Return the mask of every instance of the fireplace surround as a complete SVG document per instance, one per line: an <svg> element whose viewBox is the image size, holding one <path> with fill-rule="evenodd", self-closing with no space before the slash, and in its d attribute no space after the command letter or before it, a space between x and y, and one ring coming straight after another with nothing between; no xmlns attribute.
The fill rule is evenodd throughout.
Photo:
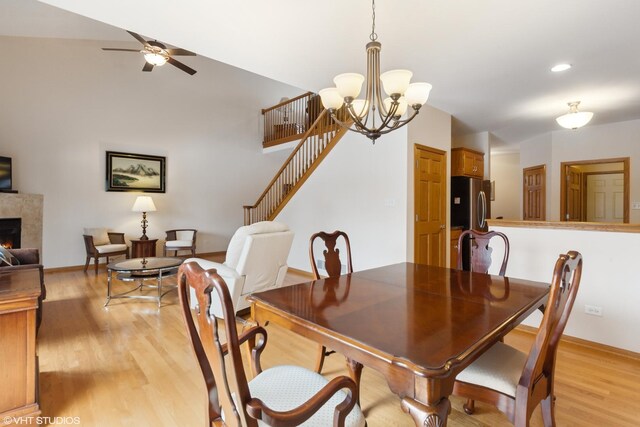
<svg viewBox="0 0 640 427"><path fill-rule="evenodd" d="M35 248L39 249L42 260L43 214L43 196L38 194L24 194L0 193L0 219L10 219L21 218L20 246L23 248Z"/></svg>

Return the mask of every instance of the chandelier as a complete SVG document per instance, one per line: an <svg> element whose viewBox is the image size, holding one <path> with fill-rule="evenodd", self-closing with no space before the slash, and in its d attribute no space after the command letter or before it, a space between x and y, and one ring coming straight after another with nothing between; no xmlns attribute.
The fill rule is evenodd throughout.
<svg viewBox="0 0 640 427"><path fill-rule="evenodd" d="M418 114L420 107L427 102L432 85L428 83L409 83L413 74L410 70L393 70L380 74L380 59L381 43L377 41L377 35L375 31L375 0L372 0L372 30L370 36L370 42L366 44L367 58L366 95L364 99L358 99L365 79L363 75L356 73L346 73L338 75L333 80L336 87L323 89L319 91L322 102L334 121L341 126L364 135L371 139L373 143L382 135L388 133L409 123ZM353 123L353 127L337 118L336 112L343 104ZM410 106L412 110L410 116L404 119L402 117ZM389 96L382 98L382 89Z"/></svg>
<svg viewBox="0 0 640 427"><path fill-rule="evenodd" d="M578 112L578 106L581 102L579 101L567 103L570 109L568 113L556 118L557 123L561 126L565 128L574 130L579 128L587 124L591 120L593 116L593 112Z"/></svg>

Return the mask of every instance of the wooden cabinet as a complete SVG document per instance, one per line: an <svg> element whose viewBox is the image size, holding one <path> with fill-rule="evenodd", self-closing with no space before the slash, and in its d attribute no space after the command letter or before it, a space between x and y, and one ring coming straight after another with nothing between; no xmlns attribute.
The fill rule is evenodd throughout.
<svg viewBox="0 0 640 427"><path fill-rule="evenodd" d="M457 269L458 249L458 241L459 237L462 232L462 228L452 228L450 231L450 268Z"/></svg>
<svg viewBox="0 0 640 427"><path fill-rule="evenodd" d="M466 176L478 178L484 178L484 154L477 151L465 148L454 148L451 150L452 166L451 176Z"/></svg>
<svg viewBox="0 0 640 427"><path fill-rule="evenodd" d="M132 245L131 250L131 254L132 258L139 258L156 257L156 244L159 239L147 239L149 240L132 239L131 241Z"/></svg>
<svg viewBox="0 0 640 427"><path fill-rule="evenodd" d="M0 414L4 418L35 417L41 413L37 399L38 395L38 363L36 347L36 312L39 303L38 299L41 293L40 278L40 271L36 269L26 269L9 272L0 272L0 376L2 383L0 390Z"/></svg>

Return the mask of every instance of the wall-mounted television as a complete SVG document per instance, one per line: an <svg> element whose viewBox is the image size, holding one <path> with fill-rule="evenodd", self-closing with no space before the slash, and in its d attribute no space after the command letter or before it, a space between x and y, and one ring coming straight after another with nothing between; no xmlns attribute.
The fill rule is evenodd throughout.
<svg viewBox="0 0 640 427"><path fill-rule="evenodd" d="M0 156L0 191L5 190L12 190L12 162L10 157L4 157Z"/></svg>

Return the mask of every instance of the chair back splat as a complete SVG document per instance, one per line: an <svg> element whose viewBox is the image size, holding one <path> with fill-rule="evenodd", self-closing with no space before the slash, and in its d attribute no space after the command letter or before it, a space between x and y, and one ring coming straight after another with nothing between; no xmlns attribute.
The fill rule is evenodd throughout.
<svg viewBox="0 0 640 427"><path fill-rule="evenodd" d="M179 288L179 295L184 318L197 360L206 383L208 395L208 416L211 423L217 420L222 420L222 411L225 415L225 424L229 426L241 426L240 416L234 404L230 392L231 388L237 390L246 401L249 394L246 376L242 365L237 362L241 360L233 309L229 292L226 286L218 274L213 270L204 271L197 263L191 262L180 267L178 280ZM224 322L227 339L227 344L221 344L220 333L217 319L209 314L211 303L211 292L216 292L220 301L225 318L230 320ZM198 302L197 317L199 328L199 332L195 325L189 305L189 287L193 288ZM231 362L228 367L224 359L227 352L232 353L229 358ZM224 384L216 385L216 379L224 379ZM200 339L201 335L212 339ZM233 384L229 384L229 379L233 380Z"/></svg>
<svg viewBox="0 0 640 427"><path fill-rule="evenodd" d="M320 275L318 269L314 252L314 241L318 238L324 241L326 248L323 252L325 263L325 269L330 277L336 277L341 275L341 268L342 264L340 258L340 250L335 248L339 238L342 237L345 242L347 255L347 273L353 273L350 244L348 236L345 232L337 230L332 233L323 232L323 231L313 234L310 239L310 260L315 280L320 279Z"/></svg>
<svg viewBox="0 0 640 427"><path fill-rule="evenodd" d="M508 239L504 233L493 231L484 232L473 230L466 230L459 235L458 244L458 254L457 269L463 270L463 244L470 239L470 267L471 271L483 273L487 273L491 265L492 258L491 257L493 250L489 245L492 238L497 237L502 239L504 243L504 255L499 273L500 277L505 275L509 254L509 243Z"/></svg>

